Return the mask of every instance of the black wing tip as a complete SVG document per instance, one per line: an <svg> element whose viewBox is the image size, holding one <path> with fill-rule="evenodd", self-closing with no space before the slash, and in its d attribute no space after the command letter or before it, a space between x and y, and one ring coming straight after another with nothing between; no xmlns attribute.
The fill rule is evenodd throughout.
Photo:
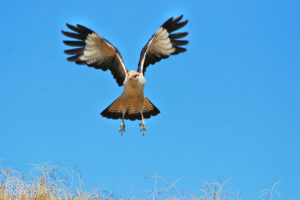
<svg viewBox="0 0 300 200"><path fill-rule="evenodd" d="M86 35L79 34L74 32L62 31L62 34L68 37L73 39L84 40L86 39Z"/></svg>
<svg viewBox="0 0 300 200"><path fill-rule="evenodd" d="M173 21L174 17L170 17L165 23Z"/></svg>
<svg viewBox="0 0 300 200"><path fill-rule="evenodd" d="M68 54L69 55L77 55L75 54L81 55L83 53L84 49L85 48L76 48L72 49L69 49L64 51L64 53Z"/></svg>
<svg viewBox="0 0 300 200"><path fill-rule="evenodd" d="M171 40L180 39L185 37L190 33L186 32L182 32L178 33L170 34L169 36Z"/></svg>
<svg viewBox="0 0 300 200"><path fill-rule="evenodd" d="M64 40L63 42L65 45L77 47L84 47L86 45L85 41L76 41L68 40Z"/></svg>
<svg viewBox="0 0 300 200"><path fill-rule="evenodd" d="M176 46L176 47L179 46L187 45L189 42L188 40L174 40L173 39L172 44Z"/></svg>
<svg viewBox="0 0 300 200"><path fill-rule="evenodd" d="M94 32L94 31L82 25L78 24L76 24L77 26L80 30L89 34Z"/></svg>
<svg viewBox="0 0 300 200"><path fill-rule="evenodd" d="M66 22L66 26L71 30L81 35L85 35L85 36L89 34L95 32L90 29L82 25L78 24L74 25L67 23Z"/></svg>
<svg viewBox="0 0 300 200"><path fill-rule="evenodd" d="M69 50L64 50L64 53L70 55L72 54L69 54Z"/></svg>
<svg viewBox="0 0 300 200"><path fill-rule="evenodd" d="M63 40L63 43L67 45L68 45L68 41L69 43L70 41Z"/></svg>
<svg viewBox="0 0 300 200"><path fill-rule="evenodd" d="M188 50L186 48L180 47L176 47L174 53L173 51L172 55L175 55L186 52Z"/></svg>
<svg viewBox="0 0 300 200"><path fill-rule="evenodd" d="M69 29L74 30L72 29L77 28L73 25L68 23L66 23L66 25Z"/></svg>
<svg viewBox="0 0 300 200"><path fill-rule="evenodd" d="M172 22L179 22L184 16L182 13L181 15L177 17L174 19L174 17L170 17L164 24L166 24Z"/></svg>
<svg viewBox="0 0 300 200"><path fill-rule="evenodd" d="M180 23L181 25L182 23L184 27L189 21L187 18L186 20Z"/></svg>
<svg viewBox="0 0 300 200"><path fill-rule="evenodd" d="M75 63L79 65L86 65L86 61L76 60Z"/></svg>
<svg viewBox="0 0 300 200"><path fill-rule="evenodd" d="M66 36L67 36L67 31L61 30L61 33Z"/></svg>
<svg viewBox="0 0 300 200"><path fill-rule="evenodd" d="M165 22L161 27L165 28L170 33L179 29L186 25L188 22L188 20L187 19L183 21L181 21L183 17L183 14L174 19L173 17L172 17Z"/></svg>
<svg viewBox="0 0 300 200"><path fill-rule="evenodd" d="M82 28L88 28L80 24L76 24L77 27L81 29Z"/></svg>
<svg viewBox="0 0 300 200"><path fill-rule="evenodd" d="M180 21L183 17L183 14L180 15L180 16L174 19L174 23L175 21L176 23Z"/></svg>
<svg viewBox="0 0 300 200"><path fill-rule="evenodd" d="M73 62L77 60L78 59L78 55L74 55L76 56L72 56L65 59L68 61Z"/></svg>
<svg viewBox="0 0 300 200"><path fill-rule="evenodd" d="M180 35L181 33L182 37L184 37L188 35L190 33L188 32L181 32Z"/></svg>

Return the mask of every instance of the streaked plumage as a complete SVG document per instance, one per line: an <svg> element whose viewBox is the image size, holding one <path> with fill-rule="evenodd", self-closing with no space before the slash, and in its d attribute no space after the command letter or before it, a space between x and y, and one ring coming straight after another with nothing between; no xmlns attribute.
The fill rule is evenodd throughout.
<svg viewBox="0 0 300 200"><path fill-rule="evenodd" d="M140 125L144 135L146 130L145 125L144 118L149 118L160 113L160 112L144 95L144 87L146 82L144 75L147 67L151 64L158 62L162 59L168 58L171 55L175 55L186 51L186 49L181 46L188 44L188 40L179 40L189 34L187 32L175 33L171 33L186 25L189 20L181 21L184 15L182 15L174 19L170 17L153 35L144 47L141 52L140 58L137 71L128 71L118 50L118 49L105 39L93 31L81 25L74 26L69 24L65 25L74 32L61 31L65 36L78 40L63 41L66 45L71 46L76 48L65 50L65 53L71 55L67 60L80 65L85 65L106 71L106 70L110 70L113 76L116 80L119 86L124 86L124 92L113 103L104 110L101 114L104 117L115 119L122 119L120 130L121 134L125 131L124 119L135 120L142 120Z"/></svg>

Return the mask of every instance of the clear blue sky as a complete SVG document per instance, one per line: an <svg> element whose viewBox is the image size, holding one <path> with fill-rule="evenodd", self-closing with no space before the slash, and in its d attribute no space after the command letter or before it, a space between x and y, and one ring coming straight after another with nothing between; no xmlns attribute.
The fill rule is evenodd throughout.
<svg viewBox="0 0 300 200"><path fill-rule="evenodd" d="M300 198L300 78L300 1L259 0L197 1L117 1L19 1L3 1L0 16L1 25L0 112L0 158L4 159L7 166L25 171L30 169L30 165L51 161L57 163L65 162L82 170L84 179L88 186L104 186L120 193L140 193L151 184L144 178L156 174L173 180L181 176L180 187L196 192L202 181L232 178L228 186L233 192L239 190L244 199L257 199L261 190L271 187L275 182L280 181L279 190L283 197ZM190 23L182 30L190 32L187 52L160 62L147 69L145 95L161 110L161 114L146 121L147 132L144 138L139 131L138 122L126 121L126 134L122 138L118 132L120 121L101 118L99 113L121 94L123 88L118 87L110 73L67 62L63 50L67 48L61 41L66 38L59 32L65 28L65 22L85 25L103 36L118 48L128 69L136 69L141 49L156 30L167 18L183 14Z"/></svg>

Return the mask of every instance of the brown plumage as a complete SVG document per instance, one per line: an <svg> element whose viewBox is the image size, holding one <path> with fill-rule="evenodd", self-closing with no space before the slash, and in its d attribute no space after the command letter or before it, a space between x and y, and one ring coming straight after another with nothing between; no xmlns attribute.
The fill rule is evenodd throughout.
<svg viewBox="0 0 300 200"><path fill-rule="evenodd" d="M101 112L101 116L113 119L122 119L122 107L123 97L122 95L118 98L109 106L103 111ZM133 121L136 120L141 120L141 116L140 112L137 108L136 104L138 103L138 99L130 99L128 105L124 105L124 106L127 110L125 114L124 119L128 119ZM152 116L157 116L160 112L150 101L148 98L144 97L144 102L143 115L146 120Z"/></svg>
<svg viewBox="0 0 300 200"><path fill-rule="evenodd" d="M154 33L142 50L141 53L137 71L128 71L125 66L124 62L118 49L115 47L108 41L90 29L78 24L75 26L68 24L65 25L73 32L62 31L63 35L76 40L66 40L62 42L67 45L75 48L70 49L63 51L67 54L71 56L66 59L80 65L84 65L105 71L110 70L112 74L119 86L124 86L124 90L121 96L117 99L101 113L102 116L113 119L122 119L120 129L121 135L125 130L125 126L124 119L133 120L141 120L140 128L144 135L146 130L144 118L149 118L157 115L161 112L144 96L144 87L146 82L144 75L147 67L151 64L155 63L174 55L185 52L187 48L181 47L188 44L188 41L183 39L189 34L186 32L172 33L185 26L188 22L188 20L182 21L183 15L176 18L170 18Z"/></svg>

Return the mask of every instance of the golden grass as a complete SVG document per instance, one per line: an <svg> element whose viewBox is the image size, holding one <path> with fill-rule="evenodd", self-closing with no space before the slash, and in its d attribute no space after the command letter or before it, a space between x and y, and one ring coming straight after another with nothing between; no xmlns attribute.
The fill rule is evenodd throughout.
<svg viewBox="0 0 300 200"><path fill-rule="evenodd" d="M26 176L18 171L10 169L4 167L0 167L0 200L112 200L116 199L125 200L137 200L141 199L148 200L184 200L188 199L193 200L237 200L241 199L239 193L232 193L224 188L225 183L215 182L204 183L197 193L182 191L178 191L176 184L178 180L171 182L168 181L164 178L157 175L153 177L153 187L149 190L144 190L145 194L144 197L135 197L132 195L125 197L119 197L104 190L96 189L89 191L85 191L78 171L68 168L57 168L46 163L46 164L38 166L34 166L32 171ZM275 189L277 183L270 189L264 190L259 199L277 199L278 193Z"/></svg>
<svg viewBox="0 0 300 200"><path fill-rule="evenodd" d="M106 192L101 192L97 189L87 192L83 190L81 182L80 177L76 171L67 169L60 169L60 172L57 167L51 166L46 163L46 164L39 166L34 166L32 171L30 173L28 177L18 171L2 167L0 167L0 200L89 200L112 199L112 195L111 195Z"/></svg>

